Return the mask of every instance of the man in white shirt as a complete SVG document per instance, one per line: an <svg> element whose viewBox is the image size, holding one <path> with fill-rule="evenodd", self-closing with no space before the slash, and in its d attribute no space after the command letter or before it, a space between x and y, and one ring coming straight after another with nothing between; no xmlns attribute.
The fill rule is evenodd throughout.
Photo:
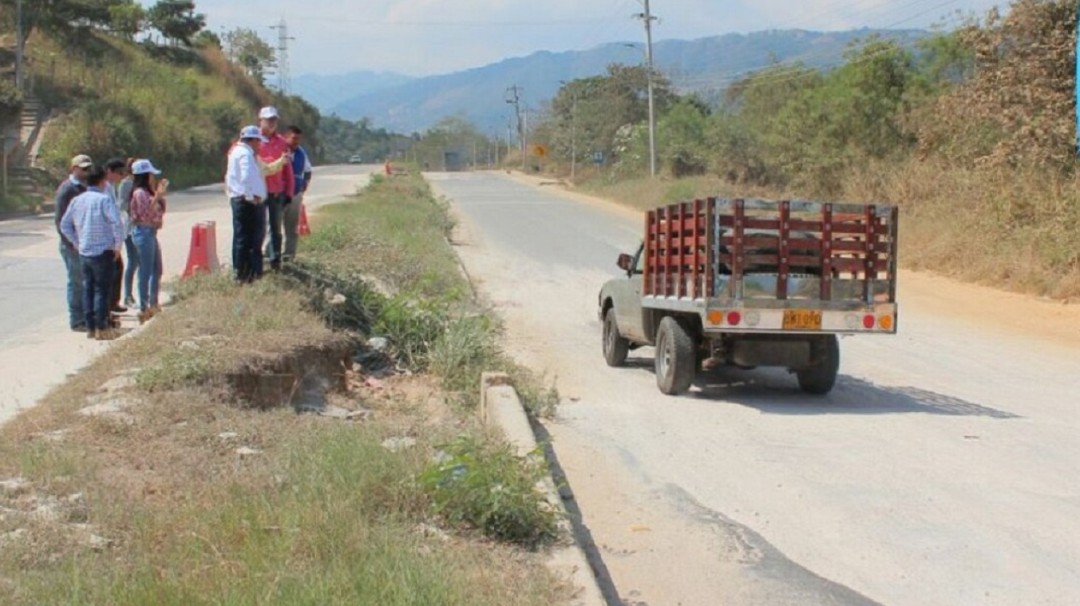
<svg viewBox="0 0 1080 606"><path fill-rule="evenodd" d="M264 205L267 195L267 185L257 158L258 147L265 139L257 126L246 126L241 131L239 140L229 152L225 183L233 213L233 264L237 281L249 283L260 277L263 272L262 242L265 236L260 218L266 211Z"/></svg>

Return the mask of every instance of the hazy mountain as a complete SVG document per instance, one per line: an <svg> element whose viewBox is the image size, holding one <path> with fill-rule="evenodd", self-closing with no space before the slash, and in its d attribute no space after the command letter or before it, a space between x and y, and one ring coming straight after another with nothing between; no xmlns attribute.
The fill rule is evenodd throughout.
<svg viewBox="0 0 1080 606"><path fill-rule="evenodd" d="M406 83L414 79L410 76L391 72L358 71L339 75L328 75L306 74L292 78L291 86L293 91L315 105L323 111L329 111L334 107L358 95L380 91Z"/></svg>
<svg viewBox="0 0 1080 606"><path fill-rule="evenodd" d="M400 132L423 131L446 116L462 116L488 132L504 132L510 112L505 100L507 88L515 84L524 88L523 99L535 111L559 89L560 81L602 74L611 63L632 64L643 60L642 44L611 43L585 51L541 52L455 73L414 79L388 88L372 89L355 88L337 104L317 104L324 112L332 112L348 119L370 118L375 125ZM745 34L732 34L689 41L672 40L656 43L654 50L656 63L681 91L696 91L714 95L744 74L779 61L786 63L801 62L811 66L825 68L842 63L844 54L852 44L875 35L911 44L927 33L915 30L895 30L883 31L863 29L840 32L815 32L799 30L776 30Z"/></svg>

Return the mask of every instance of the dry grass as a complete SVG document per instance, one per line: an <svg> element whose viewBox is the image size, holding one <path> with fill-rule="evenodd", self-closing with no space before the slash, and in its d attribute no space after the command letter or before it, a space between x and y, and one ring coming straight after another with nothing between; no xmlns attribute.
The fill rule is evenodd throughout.
<svg viewBox="0 0 1080 606"><path fill-rule="evenodd" d="M566 596L533 553L440 533L431 523L427 498L415 480L441 444L477 427L452 412L429 378L390 379L382 388L359 388L332 401L339 406L373 411L370 420L356 424L277 409L261 412L236 404L221 377L239 367L257 367L260 361L341 339L305 310L300 297L269 280L250 288L238 288L226 280L212 279L186 287L181 301L134 338L117 343L109 353L0 430L0 479L24 478L25 486L0 488L0 602L18 604L297 604L551 604ZM76 412L88 403L124 398L123 413L90 418ZM148 373L173 380L141 380L105 394L101 386L116 376L144 377ZM416 439L416 446L394 453L381 445L387 438L404 436ZM197 377L182 372L190 358L199 359Z"/></svg>

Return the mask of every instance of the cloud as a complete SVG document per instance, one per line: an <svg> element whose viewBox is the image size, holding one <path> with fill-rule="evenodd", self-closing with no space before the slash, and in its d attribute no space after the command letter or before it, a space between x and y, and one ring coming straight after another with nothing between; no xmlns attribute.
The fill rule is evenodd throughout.
<svg viewBox="0 0 1080 606"><path fill-rule="evenodd" d="M458 70L542 50L584 49L611 41L642 40L641 23L631 17L642 9L636 0L548 0L542 6L531 0L394 0L386 2L323 0L197 0L198 10L207 15L210 28L217 31L250 26L272 42L277 34L269 28L284 16L291 34L291 61L294 73L331 73L362 69L398 71L420 75ZM948 9L938 9L941 0L802 0L793 9L791 0L653 0L653 10L661 19L656 28L656 39L691 38L734 32L794 28L826 30L859 27L926 27L941 19ZM997 3L993 0L951 0L950 8L982 11Z"/></svg>

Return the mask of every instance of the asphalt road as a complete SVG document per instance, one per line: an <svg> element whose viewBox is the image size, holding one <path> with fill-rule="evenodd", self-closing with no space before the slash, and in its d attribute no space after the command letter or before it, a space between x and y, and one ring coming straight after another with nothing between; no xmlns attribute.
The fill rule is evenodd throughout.
<svg viewBox="0 0 1080 606"><path fill-rule="evenodd" d="M84 335L67 331L66 278L52 215L0 222L0 334L0 423L21 409L32 405L51 388L106 349L107 344L88 341ZM160 233L166 277L176 276L185 268L192 224L211 219L217 223L217 245L219 261L229 263L231 239L231 211L220 184L170 193L164 229ZM317 167L305 203L309 211L356 191L380 167L351 165Z"/></svg>
<svg viewBox="0 0 1080 606"><path fill-rule="evenodd" d="M902 325L898 336L844 339L840 383L829 397L815 398L799 393L794 378L780 371L719 371L701 376L688 396L670 399L656 391L650 348L632 353L629 368L609 369L602 360L596 295L603 281L617 276L616 254L633 250L641 239L641 215L493 173L428 175L438 192L450 198L461 219L460 252L469 272L506 321L508 350L555 381L563 398L557 421L545 423L602 570L621 600L631 604L1080 604L1080 393L1080 316L1075 309L916 274L903 274L900 291Z"/></svg>

